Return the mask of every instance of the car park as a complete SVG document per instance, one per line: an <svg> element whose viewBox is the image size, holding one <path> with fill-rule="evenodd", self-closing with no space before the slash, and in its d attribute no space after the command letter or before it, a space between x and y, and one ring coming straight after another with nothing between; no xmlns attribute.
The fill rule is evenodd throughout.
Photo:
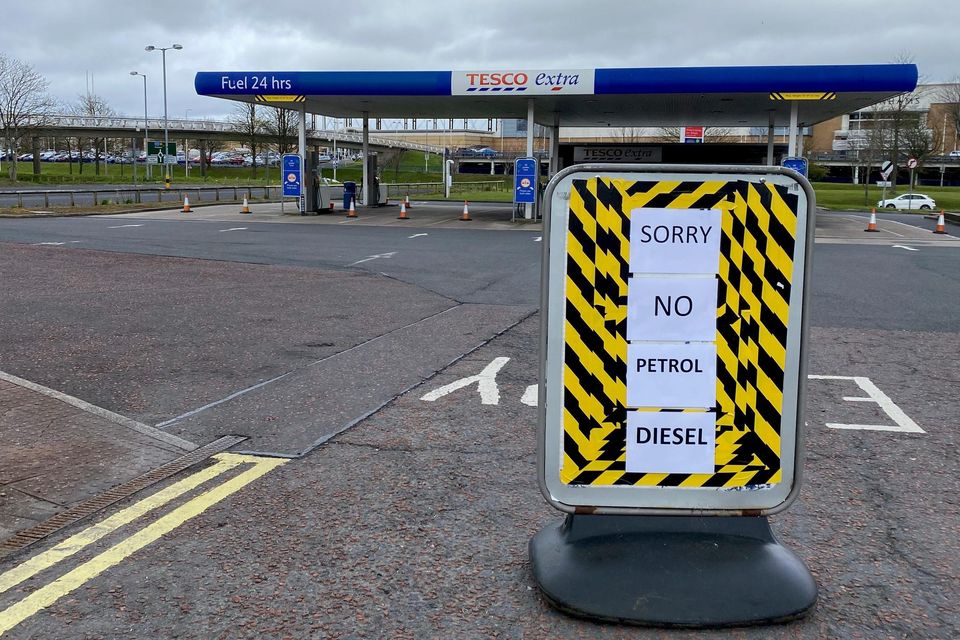
<svg viewBox="0 0 960 640"><path fill-rule="evenodd" d="M893 198L877 201L877 207L882 208L904 210L933 210L936 206L935 200L926 195L919 193L907 193Z"/></svg>

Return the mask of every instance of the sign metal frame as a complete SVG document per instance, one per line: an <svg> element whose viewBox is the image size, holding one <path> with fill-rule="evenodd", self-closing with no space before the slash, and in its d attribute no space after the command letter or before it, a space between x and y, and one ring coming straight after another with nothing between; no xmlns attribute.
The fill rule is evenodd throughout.
<svg viewBox="0 0 960 640"><path fill-rule="evenodd" d="M799 493L802 476L802 460L804 447L803 414L806 373L806 334L815 213L815 195L805 177L786 167L765 167L691 165L587 164L571 166L555 175L545 190L544 236L542 282L538 447L538 479L542 494L553 507L568 513L659 515L770 515L786 509ZM781 415L780 460L783 478L776 484L725 488L703 487L564 484L559 477L563 462L563 387L566 259L570 192L573 180L597 178L649 181L745 181L757 184L769 183L783 187L798 196L795 245L792 260L792 298L789 304Z"/></svg>

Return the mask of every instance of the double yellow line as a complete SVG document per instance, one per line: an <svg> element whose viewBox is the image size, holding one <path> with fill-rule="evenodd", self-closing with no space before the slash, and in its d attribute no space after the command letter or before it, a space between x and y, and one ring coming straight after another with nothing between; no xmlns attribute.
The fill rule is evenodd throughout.
<svg viewBox="0 0 960 640"><path fill-rule="evenodd" d="M138 551L270 471L286 463L286 459L268 458L226 453L214 456L217 462L106 518L0 575L0 594L50 568L123 526L187 493L218 476L241 465L252 466L223 483L202 493L96 556L28 595L0 612L0 636L35 614Z"/></svg>

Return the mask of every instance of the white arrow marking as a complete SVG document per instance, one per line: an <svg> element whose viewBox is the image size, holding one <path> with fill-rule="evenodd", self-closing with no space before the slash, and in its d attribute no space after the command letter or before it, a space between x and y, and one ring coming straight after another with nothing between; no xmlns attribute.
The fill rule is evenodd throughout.
<svg viewBox="0 0 960 640"><path fill-rule="evenodd" d="M126 225L113 226L107 227L110 229L114 229L132 227L140 227L144 225L142 224L124 224Z"/></svg>
<svg viewBox="0 0 960 640"><path fill-rule="evenodd" d="M347 266L351 266L369 261L381 258L392 258L397 252L388 252L390 253L377 254L350 264Z"/></svg>
<svg viewBox="0 0 960 640"><path fill-rule="evenodd" d="M893 248L899 248L904 249L910 251L918 251L918 249L907 246L901 245L892 245Z"/></svg>
<svg viewBox="0 0 960 640"><path fill-rule="evenodd" d="M42 242L38 243L35 243L35 246L61 246L65 244L64 242Z"/></svg>
<svg viewBox="0 0 960 640"><path fill-rule="evenodd" d="M407 237L410 239L411 239L423 236L427 236L429 234L425 233L418 233Z"/></svg>
<svg viewBox="0 0 960 640"><path fill-rule="evenodd" d="M537 236L534 241L537 242L541 242L542 240L542 236Z"/></svg>
<svg viewBox="0 0 960 640"><path fill-rule="evenodd" d="M481 405L498 405L500 397L499 390L496 380L496 376L499 371L510 359L509 357L497 357L478 374L460 379L424 394L420 399L424 401L432 402L453 392L476 383L481 399Z"/></svg>
<svg viewBox="0 0 960 640"><path fill-rule="evenodd" d="M218 231L220 232L236 231L241 230L247 230L247 228L245 227L241 227L237 228L234 228L222 229Z"/></svg>
<svg viewBox="0 0 960 640"><path fill-rule="evenodd" d="M528 386L524 391L521 398L521 403L522 403L528 406L534 407L538 406L538 384L534 384Z"/></svg>

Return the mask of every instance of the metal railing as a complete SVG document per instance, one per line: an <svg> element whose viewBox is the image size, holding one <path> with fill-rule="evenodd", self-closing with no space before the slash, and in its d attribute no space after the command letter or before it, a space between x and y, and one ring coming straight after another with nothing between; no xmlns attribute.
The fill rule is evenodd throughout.
<svg viewBox="0 0 960 640"><path fill-rule="evenodd" d="M407 195L439 194L443 192L443 182L400 183L381 183L379 188L386 189L386 197L397 197ZM498 181L462 181L454 182L451 187L451 192L488 191L503 191L506 187L506 181L500 180Z"/></svg>
<svg viewBox="0 0 960 640"><path fill-rule="evenodd" d="M281 191L280 186L198 186L166 189L162 188L121 188L37 190L0 191L0 207L13 206L14 201L17 208L63 206L92 206L108 204L178 203L188 196L194 203L211 202L240 202L244 196L251 200L279 200Z"/></svg>

